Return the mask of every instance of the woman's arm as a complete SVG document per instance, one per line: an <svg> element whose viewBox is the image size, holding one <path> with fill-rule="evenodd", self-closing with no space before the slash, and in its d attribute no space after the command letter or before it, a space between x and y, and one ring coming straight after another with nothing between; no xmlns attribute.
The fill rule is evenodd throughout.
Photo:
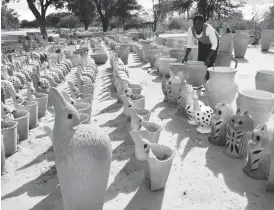
<svg viewBox="0 0 274 210"><path fill-rule="evenodd" d="M217 49L218 45L218 39L215 32L214 28L211 26L209 24L206 30L206 35L209 36L210 41L212 46L211 45L211 50L209 52L207 56L206 62L207 66L208 64L210 60L210 59L214 53Z"/></svg>
<svg viewBox="0 0 274 210"><path fill-rule="evenodd" d="M193 46L193 36L191 26L188 30L188 35L187 48L186 53L184 57L184 60L188 60L187 59L191 51L191 49Z"/></svg>

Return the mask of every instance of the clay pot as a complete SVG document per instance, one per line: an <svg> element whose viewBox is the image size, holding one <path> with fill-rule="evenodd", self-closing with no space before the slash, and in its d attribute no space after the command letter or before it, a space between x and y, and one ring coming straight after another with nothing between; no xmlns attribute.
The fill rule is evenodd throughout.
<svg viewBox="0 0 274 210"><path fill-rule="evenodd" d="M2 120L1 123L1 133L3 136L4 145L5 149L5 156L10 156L16 152L17 150L18 141L17 130L18 123L15 121L9 120L11 121L6 121Z"/></svg>
<svg viewBox="0 0 274 210"><path fill-rule="evenodd" d="M244 58L246 53L247 48L249 43L249 35L241 34L236 34L234 37L234 50L235 58Z"/></svg>
<svg viewBox="0 0 274 210"><path fill-rule="evenodd" d="M148 63L148 50L150 50L150 45L151 41L149 40L140 40L140 42L143 46L142 61L146 63Z"/></svg>
<svg viewBox="0 0 274 210"><path fill-rule="evenodd" d="M175 156L175 151L169 147L164 145L155 144L151 144L150 147L149 155L147 159L149 165L149 169L150 185L152 191L160 190L164 188L165 188L172 165L173 160Z"/></svg>
<svg viewBox="0 0 274 210"><path fill-rule="evenodd" d="M274 71L266 70L258 70L256 75L255 77L256 89L259 90L264 90L270 92L274 94Z"/></svg>
<svg viewBox="0 0 274 210"><path fill-rule="evenodd" d="M234 58L232 54L225 53L221 52L220 51L217 55L216 61L215 62L215 66L223 66L230 67L231 65L231 61L234 61L235 65L234 68L237 68L238 64L238 61Z"/></svg>
<svg viewBox="0 0 274 210"><path fill-rule="evenodd" d="M134 108L136 111L137 115L141 116L145 121L149 121L151 113L149 110L141 108Z"/></svg>
<svg viewBox="0 0 274 210"><path fill-rule="evenodd" d="M148 50L148 60L152 68L153 66L154 68L154 65L156 61L156 55L157 55L161 54L161 50Z"/></svg>
<svg viewBox="0 0 274 210"><path fill-rule="evenodd" d="M166 46L169 48L176 48L174 47L178 44L178 40L173 38L169 38L167 39L166 40Z"/></svg>
<svg viewBox="0 0 274 210"><path fill-rule="evenodd" d="M198 59L198 46L193 46L191 49L191 51L188 58L188 61L197 61ZM185 44L184 51L184 55L185 55L187 47Z"/></svg>
<svg viewBox="0 0 274 210"><path fill-rule="evenodd" d="M83 93L79 95L81 96L77 98L76 101L80 102L84 102L87 103L91 105L93 100L93 95L91 94L83 94Z"/></svg>
<svg viewBox="0 0 274 210"><path fill-rule="evenodd" d="M186 80L187 76L187 69L185 68L185 64L179 63L180 62L176 63L170 63L170 70L174 75L179 77L181 80L181 82L184 82Z"/></svg>
<svg viewBox="0 0 274 210"><path fill-rule="evenodd" d="M37 127L38 123L38 102L36 101L27 101L27 104L23 106L24 105L20 105L20 104L16 106L16 109L21 110L25 110L29 112L29 129L32 129Z"/></svg>
<svg viewBox="0 0 274 210"><path fill-rule="evenodd" d="M141 62L142 60L143 62L143 46L142 45L138 45L137 47L138 51L138 56Z"/></svg>
<svg viewBox="0 0 274 210"><path fill-rule="evenodd" d="M130 100L133 104L135 108L145 108L145 97L142 95L132 94L130 98L132 100Z"/></svg>
<svg viewBox="0 0 274 210"><path fill-rule="evenodd" d="M142 90L142 86L137 84L128 84L128 88L130 88L133 94L135 94L140 95Z"/></svg>
<svg viewBox="0 0 274 210"><path fill-rule="evenodd" d="M6 160L5 155L5 148L3 139L3 135L1 133L1 176L5 171L5 158Z"/></svg>
<svg viewBox="0 0 274 210"><path fill-rule="evenodd" d="M235 30L235 34L238 35L249 35L249 30Z"/></svg>
<svg viewBox="0 0 274 210"><path fill-rule="evenodd" d="M85 113L79 113L80 115L80 124L89 124L90 122L90 115L89 115Z"/></svg>
<svg viewBox="0 0 274 210"><path fill-rule="evenodd" d="M261 125L265 124L267 122L271 115L274 110L274 94L271 93L266 91L260 90L246 89L244 90L238 91L238 96L236 101L237 105L237 107L241 109L241 110L245 110L249 111L249 112L253 118L254 122L254 126Z"/></svg>
<svg viewBox="0 0 274 210"><path fill-rule="evenodd" d="M160 37L156 37L155 40L156 44L161 45L165 44L164 43L164 38ZM157 35L156 34L156 36L157 36Z"/></svg>
<svg viewBox="0 0 274 210"><path fill-rule="evenodd" d="M89 115L90 117L91 113L91 108L90 104L82 102L76 101L76 104L74 105L76 109L77 109L79 113L85 113Z"/></svg>
<svg viewBox="0 0 274 210"><path fill-rule="evenodd" d="M164 75L168 77L170 76L169 73L170 67L170 63L173 63L177 61L177 59L175 58L160 58L159 61L159 67L160 75Z"/></svg>
<svg viewBox="0 0 274 210"><path fill-rule="evenodd" d="M94 59L96 65L97 64L105 64L107 62L108 58L108 56L106 52L105 51L99 52L93 53L89 56Z"/></svg>
<svg viewBox="0 0 274 210"><path fill-rule="evenodd" d="M66 58L71 60L73 67L76 67L81 59L81 56L78 54L74 54L72 55L68 55Z"/></svg>
<svg viewBox="0 0 274 210"><path fill-rule="evenodd" d="M29 112L25 110L14 110L12 113L15 121L18 123L17 129L19 136L19 141L27 140L29 135Z"/></svg>
<svg viewBox="0 0 274 210"><path fill-rule="evenodd" d="M38 119L45 116L46 114L46 110L48 102L48 95L44 93L37 93L36 91L35 95L36 99L35 99L38 103Z"/></svg>
<svg viewBox="0 0 274 210"><path fill-rule="evenodd" d="M119 55L124 64L127 65L128 63L129 50L130 46L129 44L122 44L121 46L120 44Z"/></svg>
<svg viewBox="0 0 274 210"><path fill-rule="evenodd" d="M151 122L145 121L141 123L142 127L143 127L139 132L142 137L148 140L152 143L158 143L161 131L162 131L162 127L159 125L153 122Z"/></svg>
<svg viewBox="0 0 274 210"><path fill-rule="evenodd" d="M181 62L183 58L184 54L184 49L178 49L174 48L169 50L169 54L171 58L176 58L177 60L177 62Z"/></svg>
<svg viewBox="0 0 274 210"><path fill-rule="evenodd" d="M234 49L234 34L232 33L226 33L228 34L223 34L220 39L219 46L219 52L222 53L228 54L232 54Z"/></svg>
<svg viewBox="0 0 274 210"><path fill-rule="evenodd" d="M237 71L237 69L228 67L211 67L207 69L209 70L210 78L207 82L205 86L209 104L212 109L214 109L218 103L225 101L230 105L231 105L237 93L238 89L238 85L234 83L234 78Z"/></svg>
<svg viewBox="0 0 274 210"><path fill-rule="evenodd" d="M194 86L194 87L198 87L202 85L204 83L204 79L207 69L203 61L188 61L185 65L186 70L187 68L187 83Z"/></svg>
<svg viewBox="0 0 274 210"><path fill-rule="evenodd" d="M154 64L154 66L158 71L160 67L159 68L159 64L160 58L170 58L170 56L168 55L157 54L156 56L155 54L156 60Z"/></svg>
<svg viewBox="0 0 274 210"><path fill-rule="evenodd" d="M264 51L268 51L270 47L271 43L273 40L273 38L274 30L266 29L262 29L261 32L261 50Z"/></svg>

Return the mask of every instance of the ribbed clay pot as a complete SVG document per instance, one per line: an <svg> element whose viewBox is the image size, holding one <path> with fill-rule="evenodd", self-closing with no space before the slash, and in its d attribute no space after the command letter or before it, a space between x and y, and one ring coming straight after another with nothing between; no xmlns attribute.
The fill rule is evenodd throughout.
<svg viewBox="0 0 274 210"><path fill-rule="evenodd" d="M255 77L256 89L259 90L264 90L270 92L274 94L274 71L266 70L258 70L256 75Z"/></svg>
<svg viewBox="0 0 274 210"><path fill-rule="evenodd" d="M249 42L250 37L248 36L250 35L240 34L236 34L234 37L234 50L235 58L244 58L246 53Z"/></svg>
<svg viewBox="0 0 274 210"><path fill-rule="evenodd" d="M19 136L19 141L27 140L29 135L29 112L25 110L14 110L12 113L15 121L18 123L17 129Z"/></svg>
<svg viewBox="0 0 274 210"><path fill-rule="evenodd" d="M5 161L6 163L5 158L6 160L5 155L5 148L3 139L3 135L1 133L1 176L5 171Z"/></svg>
<svg viewBox="0 0 274 210"><path fill-rule="evenodd" d="M274 94L271 93L266 91L260 90L247 89L239 91L238 92L238 96L236 100L237 106L239 108L242 110L247 110L253 118L255 127L258 125L262 125L266 123L274 110Z"/></svg>
<svg viewBox="0 0 274 210"><path fill-rule="evenodd" d="M202 85L204 83L204 79L207 69L203 61L188 61L185 65L186 70L187 68L187 83L194 86L194 87L198 87Z"/></svg>
<svg viewBox="0 0 274 210"><path fill-rule="evenodd" d="M156 191L165 188L170 172L172 165L173 160L175 156L175 151L169 147L164 145L155 144L151 144L150 147L149 156L147 160L149 165L149 169L150 185L152 191Z"/></svg>
<svg viewBox="0 0 274 210"><path fill-rule="evenodd" d="M128 84L128 88L130 88L133 94L135 94L140 95L142 90L142 86L137 84Z"/></svg>
<svg viewBox="0 0 274 210"><path fill-rule="evenodd" d="M160 75L162 75L167 77L171 76L169 74L170 67L170 63L173 63L177 61L177 59L175 58L160 58L159 61L159 67Z"/></svg>
<svg viewBox="0 0 274 210"><path fill-rule="evenodd" d="M5 149L5 156L10 156L13 154L17 151L18 139L17 128L18 124L17 122L12 120L8 121L1 120L1 133L3 136L4 145Z"/></svg>
<svg viewBox="0 0 274 210"><path fill-rule="evenodd" d="M137 108L145 108L145 97L142 95L132 94L130 98L132 103L133 103L134 107Z"/></svg>
<svg viewBox="0 0 274 210"><path fill-rule="evenodd" d="M185 64L181 63L177 62L179 63L170 63L170 71L176 76L180 77L182 83L183 82L186 80L187 76L187 69L185 68Z"/></svg>
<svg viewBox="0 0 274 210"><path fill-rule="evenodd" d="M37 93L36 91L35 95L36 99L35 99L38 103L38 119L45 116L46 114L46 110L48 102L48 95L44 93Z"/></svg>
<svg viewBox="0 0 274 210"><path fill-rule="evenodd" d="M23 106L24 105L18 105L17 104L16 109L21 110L25 110L29 112L29 129L33 129L33 128L37 127L38 123L38 102L36 101L27 101L27 104Z"/></svg>
<svg viewBox="0 0 274 210"><path fill-rule="evenodd" d="M141 129L139 132L142 137L148 140L152 143L158 143L161 131L162 131L162 127L159 125L153 122L151 122L145 121L141 123L144 129Z"/></svg>
<svg viewBox="0 0 274 210"><path fill-rule="evenodd" d="M234 81L235 75L237 71L237 69L228 67L211 67L207 69L209 70L210 78L206 83L205 87L207 96L208 96L208 101L211 108L214 109L218 103L222 103L224 101L228 102L226 103L230 105L231 105L233 101L234 100L238 90L238 86Z"/></svg>
<svg viewBox="0 0 274 210"><path fill-rule="evenodd" d="M94 59L96 65L97 64L105 64L107 62L108 58L108 56L106 52L104 51L100 52L96 52L91 54L90 57Z"/></svg>
<svg viewBox="0 0 274 210"><path fill-rule="evenodd" d="M262 29L261 32L261 50L264 51L268 51L270 48L271 43L273 40L273 38L274 30L266 29Z"/></svg>
<svg viewBox="0 0 274 210"><path fill-rule="evenodd" d="M90 115L89 115L85 113L79 113L80 115L80 124L89 124L90 122Z"/></svg>
<svg viewBox="0 0 274 210"><path fill-rule="evenodd" d="M154 68L154 65L156 61L156 55L160 55L161 54L161 50L148 50L148 60L152 68L153 66Z"/></svg>
<svg viewBox="0 0 274 210"><path fill-rule="evenodd" d="M177 60L177 62L182 62L182 61L184 54L184 49L178 49L174 48L169 50L169 54L171 58L176 58Z"/></svg>
<svg viewBox="0 0 274 210"><path fill-rule="evenodd" d="M160 67L159 68L159 64L160 58L170 58L170 56L168 55L157 54L155 55L156 59L156 61L155 61L154 66L158 71Z"/></svg>

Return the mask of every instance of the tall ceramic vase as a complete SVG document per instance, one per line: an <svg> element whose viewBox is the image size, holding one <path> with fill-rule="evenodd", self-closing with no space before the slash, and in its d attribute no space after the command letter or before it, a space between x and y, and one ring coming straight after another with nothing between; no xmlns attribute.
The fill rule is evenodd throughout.
<svg viewBox="0 0 274 210"><path fill-rule="evenodd" d="M262 29L261 32L261 50L264 51L268 51L270 47L271 43L273 40L274 30L266 29Z"/></svg>
<svg viewBox="0 0 274 210"><path fill-rule="evenodd" d="M250 37L248 36L250 35L242 34L236 34L234 37L234 53L236 58L244 58L246 53L249 42Z"/></svg>
<svg viewBox="0 0 274 210"><path fill-rule="evenodd" d="M228 34L223 34L220 39L219 52L221 52L227 54L232 54L234 49L234 42L233 37L234 39L234 34L232 33L226 33Z"/></svg>
<svg viewBox="0 0 274 210"><path fill-rule="evenodd" d="M259 90L264 90L270 92L274 94L274 71L266 70L258 70L256 75L255 77L256 89Z"/></svg>
<svg viewBox="0 0 274 210"><path fill-rule="evenodd" d="M151 41L149 40L140 40L140 42L143 46L143 50L142 57L143 62L147 63L149 62L148 59L148 50L150 50L150 45Z"/></svg>
<svg viewBox="0 0 274 210"><path fill-rule="evenodd" d="M228 104L231 105L235 97L238 90L238 86L234 81L235 75L237 71L237 69L228 67L209 67L208 70L210 74L210 78L207 82L205 86L209 104L212 109L214 109L218 103L220 103L224 101Z"/></svg>

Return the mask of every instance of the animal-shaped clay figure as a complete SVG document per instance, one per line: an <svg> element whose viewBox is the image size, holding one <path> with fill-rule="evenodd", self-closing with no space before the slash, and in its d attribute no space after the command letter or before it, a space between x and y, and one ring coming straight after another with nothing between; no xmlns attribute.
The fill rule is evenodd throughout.
<svg viewBox="0 0 274 210"><path fill-rule="evenodd" d="M80 115L76 108L65 100L60 91L55 88L50 88L50 94L55 100L54 105L55 113L56 113L52 136L53 147L55 152L55 162L64 206L64 210L87 209L94 209L102 210L103 208L105 194L107 186L112 158L112 150L109 136L95 124L80 124Z"/></svg>
<svg viewBox="0 0 274 210"><path fill-rule="evenodd" d="M80 93L81 94L79 90L72 82L68 81L68 85L70 89L71 93L71 97L75 99L79 97Z"/></svg>
<svg viewBox="0 0 274 210"><path fill-rule="evenodd" d="M11 114L12 112L11 110L7 105L3 104L3 101L1 104L1 118L5 120L13 119L13 115Z"/></svg>
<svg viewBox="0 0 274 210"><path fill-rule="evenodd" d="M250 115L248 111L245 111L241 112L240 108L237 108L237 110L236 114L232 116L227 124L226 144L224 153L228 156L234 158L239 159L243 159L247 157L247 145L248 141L251 137L252 132L254 128L254 124L252 116Z"/></svg>
<svg viewBox="0 0 274 210"><path fill-rule="evenodd" d="M190 85L187 89L186 106L185 104L186 110L186 111L188 118L188 123L192 125L198 125L198 123L195 118L193 109L194 105L194 94L197 94L194 91L193 87L191 86ZM198 100L198 103L200 107L206 106L205 105L202 101Z"/></svg>
<svg viewBox="0 0 274 210"><path fill-rule="evenodd" d="M170 88L168 82L167 83L167 79L164 74L162 77L162 84L161 88L162 86L162 91L164 95L164 99L163 102L167 102L168 100L168 92Z"/></svg>
<svg viewBox="0 0 274 210"><path fill-rule="evenodd" d="M5 104L6 95L3 87L1 85L1 102Z"/></svg>
<svg viewBox="0 0 274 210"><path fill-rule="evenodd" d="M17 91L22 90L23 86L19 78L15 76L9 76L7 72L8 70L7 71L8 66L6 65L5 65L1 67L1 71L3 72L4 79L12 83L13 86L16 92L19 92Z"/></svg>
<svg viewBox="0 0 274 210"><path fill-rule="evenodd" d="M226 144L226 127L228 122L233 115L234 114L231 105L225 102L221 102L223 103L218 103L215 108L214 111L213 115L211 119L211 136L208 138L209 142L215 145L221 146L225 146Z"/></svg>
<svg viewBox="0 0 274 210"><path fill-rule="evenodd" d="M1 175L4 174L5 170L5 158L6 160L5 155L5 148L3 139L3 135L1 133Z"/></svg>
<svg viewBox="0 0 274 210"><path fill-rule="evenodd" d="M198 124L198 127L195 129L200 133L211 133L211 119L213 115L213 110L208 106L200 106L201 103L199 103L197 91L195 89L193 96L194 101L193 104L193 111L194 117Z"/></svg>
<svg viewBox="0 0 274 210"><path fill-rule="evenodd" d="M188 93L188 88L191 86L185 81L183 82L182 83L180 88L180 92L178 92L179 97L178 95L177 102L178 106L176 112L177 113L182 113L182 114L187 116L186 107L186 101Z"/></svg>
<svg viewBox="0 0 274 210"><path fill-rule="evenodd" d="M36 92L41 93L48 93L48 89L50 86L50 84L48 80L44 78L39 78L38 75L34 74L33 77L33 85L35 89Z"/></svg>
<svg viewBox="0 0 274 210"><path fill-rule="evenodd" d="M177 105L178 103L178 97L180 96L179 91L180 93L181 79L177 76L175 76L170 70L170 78L168 79L168 83L169 87L167 95L168 95L168 100L169 104L173 105Z"/></svg>
<svg viewBox="0 0 274 210"><path fill-rule="evenodd" d="M80 89L84 86L89 86L93 85L93 84L92 80L88 77L86 76L82 76L76 72L75 74L77 79L78 88Z"/></svg>
<svg viewBox="0 0 274 210"><path fill-rule="evenodd" d="M35 89L32 83L30 82L28 82L26 83L27 87L27 100L30 101L35 101L36 98L35 93Z"/></svg>

